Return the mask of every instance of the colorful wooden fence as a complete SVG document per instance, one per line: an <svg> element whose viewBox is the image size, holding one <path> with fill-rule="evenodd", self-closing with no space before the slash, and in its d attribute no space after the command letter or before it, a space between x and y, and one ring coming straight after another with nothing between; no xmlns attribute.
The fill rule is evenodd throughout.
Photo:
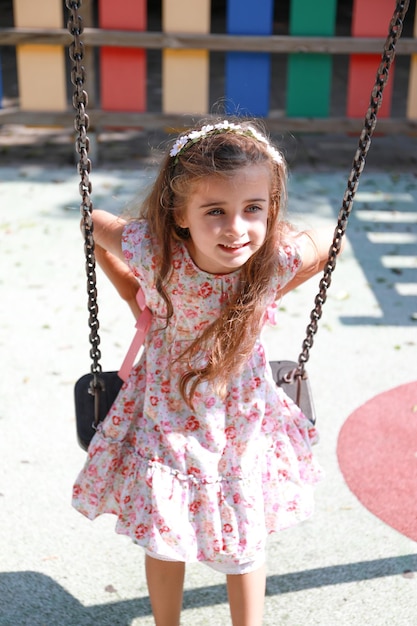
<svg viewBox="0 0 417 626"><path fill-rule="evenodd" d="M263 116L275 127L307 131L353 128L353 121L365 115L395 0L354 0L350 37L336 36L338 0L322 0L319 5L308 0L288 0L289 16L285 34L276 35L274 19L284 2L269 0L226 0L224 4L225 33L211 33L211 0L161 0L161 32L148 31L147 0L119 0L116 6L112 0L98 0L97 26L92 28L92 0L84 0L81 9L87 27L83 36L87 50L99 47L98 62L95 67L91 56L88 63L94 113L91 117L98 124L129 126L164 124L169 120L185 120L184 115L203 115L209 113L215 103L210 102L210 51L224 51L223 76L225 109L227 113ZM67 15L63 0L45 0L36 4L29 0L13 0L14 28L2 28L0 16L0 45L16 45L19 104L17 109L4 108L0 112L0 123L15 122L47 125L66 121L72 113L72 109L65 49L70 39L65 27ZM417 118L417 25L416 0L410 1L409 19L414 22L413 36L401 39L396 53L410 55L409 81L402 96L406 103L404 118L385 125L384 130L415 129ZM349 54L345 110L333 121L331 115L333 70L335 55ZM161 49L161 110L149 110L147 103L147 49ZM280 114L271 116L270 100L274 80L279 80L280 88L285 91L285 103ZM385 92L380 117L390 120L394 78L394 68ZM272 77L271 60L273 54L285 54L286 76ZM7 93L7 84L0 70L0 89ZM98 95L93 89L96 82L99 86Z"/></svg>

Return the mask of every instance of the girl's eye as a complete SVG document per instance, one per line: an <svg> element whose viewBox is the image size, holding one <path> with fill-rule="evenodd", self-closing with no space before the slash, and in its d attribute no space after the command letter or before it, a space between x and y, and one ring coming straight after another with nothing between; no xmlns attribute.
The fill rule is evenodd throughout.
<svg viewBox="0 0 417 626"><path fill-rule="evenodd" d="M247 211L253 213L260 211L262 211L262 207L261 207L257 205L252 205L247 208Z"/></svg>
<svg viewBox="0 0 417 626"><path fill-rule="evenodd" d="M206 214L212 216L210 215L216 216L221 215L223 213L222 209L218 208L219 209L212 209Z"/></svg>

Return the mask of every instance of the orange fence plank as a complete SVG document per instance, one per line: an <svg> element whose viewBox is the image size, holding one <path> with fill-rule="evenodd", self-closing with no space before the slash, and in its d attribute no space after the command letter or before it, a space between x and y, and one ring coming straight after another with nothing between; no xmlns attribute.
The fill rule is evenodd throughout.
<svg viewBox="0 0 417 626"><path fill-rule="evenodd" d="M209 96L209 53L205 50L164 50L162 58L162 107L164 113L191 113L202 114L207 113ZM163 32L177 32L210 33L210 0L163 0Z"/></svg>
<svg viewBox="0 0 417 626"><path fill-rule="evenodd" d="M64 111L67 107L65 61L65 49L61 46L18 45L16 51L20 109L24 110L39 111ZM28 0L13 0L14 23L16 27L27 28L62 28L64 23L63 10L63 3L59 0L45 0L41 3L35 3ZM45 80L48 87L44 88Z"/></svg>
<svg viewBox="0 0 417 626"><path fill-rule="evenodd" d="M369 106L371 90L374 84L378 67L381 59L381 55L367 55L355 54L350 56L348 83L347 106L347 117L353 118L364 116ZM394 0L354 0L353 10L352 31L352 37L385 37L388 32L390 21L394 8ZM384 90L383 101L379 113L379 117L390 117L394 72L394 65L390 71L390 78Z"/></svg>
<svg viewBox="0 0 417 626"><path fill-rule="evenodd" d="M146 51L142 49L106 47L100 49L100 88L101 106L103 110L112 111L131 111L142 112L146 110ZM146 0L119 0L116 11L113 0L99 0L99 27L105 29L146 31L147 21Z"/></svg>

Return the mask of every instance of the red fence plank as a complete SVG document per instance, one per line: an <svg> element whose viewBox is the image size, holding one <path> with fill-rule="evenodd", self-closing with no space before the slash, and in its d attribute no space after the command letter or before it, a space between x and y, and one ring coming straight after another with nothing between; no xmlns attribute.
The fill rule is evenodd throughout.
<svg viewBox="0 0 417 626"><path fill-rule="evenodd" d="M382 55L359 55L351 55L349 66L347 103L347 118L364 117L369 105L371 90L375 82L376 74ZM379 37L387 35L395 3L391 0L354 0L352 26L352 37ZM394 69L392 65L390 72L390 79L384 90L383 102L380 109L379 117L389 117L391 108Z"/></svg>
<svg viewBox="0 0 417 626"><path fill-rule="evenodd" d="M113 111L131 111L142 112L146 110L146 50L131 48L102 47L100 53L100 84L101 104L102 110ZM116 11L113 0L99 0L99 27L105 29L130 30L146 31L147 23L146 0L119 0Z"/></svg>
<svg viewBox="0 0 417 626"><path fill-rule="evenodd" d="M408 89L407 110L407 119L417 120L417 54L413 54L411 57L410 66L409 85ZM414 23L413 36L417 39L417 10L415 14Z"/></svg>

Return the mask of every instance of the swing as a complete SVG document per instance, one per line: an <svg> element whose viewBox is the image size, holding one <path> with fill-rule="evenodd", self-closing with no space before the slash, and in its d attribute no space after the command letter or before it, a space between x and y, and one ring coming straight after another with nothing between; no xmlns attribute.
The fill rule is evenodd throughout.
<svg viewBox="0 0 417 626"><path fill-rule="evenodd" d="M80 178L79 191L82 199L80 207L85 237L84 248L85 252L90 336L91 371L77 381L75 388L75 398L78 442L86 450L97 426L105 417L122 384L117 372L103 372L100 363L101 358L98 313L92 214L93 206L91 199L92 188L89 176L91 169L87 131L89 127L89 118L86 111L89 97L84 89L85 71L83 66L84 48L81 38L83 30L82 19L79 12L83 0L66 0L66 6L69 11L68 29L73 39L68 51L72 62L71 81L75 88L73 95L73 105L76 112L74 125L78 135L75 146L79 156L78 171ZM375 82L348 180L328 257L314 302L298 361L275 361L270 363L275 381L300 408L314 425L315 414L305 365L309 359L318 325L341 247L342 239L345 234L354 199L376 124L384 88L388 80L390 68L395 56L395 47L401 35L404 18L408 10L409 0L397 1L390 24ZM122 369L128 371L146 334L150 320L149 309L144 310L137 323L138 330ZM141 310L145 304L138 300ZM142 297L139 289L138 298Z"/></svg>

